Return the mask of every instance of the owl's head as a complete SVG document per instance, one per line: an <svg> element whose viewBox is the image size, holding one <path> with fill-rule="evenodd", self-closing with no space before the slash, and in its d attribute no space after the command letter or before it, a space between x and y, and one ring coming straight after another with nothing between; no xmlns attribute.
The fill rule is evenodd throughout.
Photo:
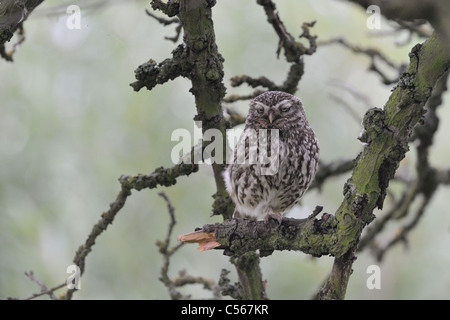
<svg viewBox="0 0 450 320"><path fill-rule="evenodd" d="M302 101L299 98L288 93L277 91L268 91L251 100L250 105L249 113L245 124L255 129L264 129L268 128L279 129L287 129L296 126L302 126L307 125L306 115L304 110Z"/></svg>

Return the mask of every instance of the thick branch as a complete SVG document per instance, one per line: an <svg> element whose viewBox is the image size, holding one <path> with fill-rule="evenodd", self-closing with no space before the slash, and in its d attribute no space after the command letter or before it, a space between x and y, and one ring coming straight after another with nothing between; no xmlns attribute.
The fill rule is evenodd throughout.
<svg viewBox="0 0 450 320"><path fill-rule="evenodd" d="M306 219L283 218L280 225L276 222L272 221L268 222L249 219L233 219L218 223L205 225L196 232L179 236L179 240L185 242L195 242L199 243L199 249L203 250L212 248L224 250L225 254L232 256L240 256L248 252L259 250L262 256L269 255L275 250L286 250L301 251L316 256L327 255L329 254L334 255L334 249L336 242L336 234L335 236L336 222L333 215L324 213L320 220L315 218L323 208L317 207L315 211Z"/></svg>
<svg viewBox="0 0 450 320"><path fill-rule="evenodd" d="M318 291L326 293L319 297L324 299L343 298L345 291L336 289L335 283L342 280L347 284L349 273L348 266L352 266L353 254L358 244L361 233L364 227L374 219L373 210L377 208L382 208L388 185L405 153L409 150L408 141L415 126L419 121L424 113L424 106L431 94L431 90L450 67L450 54L445 44L442 44L437 35L433 34L423 45L417 45L411 50L409 66L394 89L384 109L372 108L366 114L363 121L364 131L360 140L367 144L362 153L358 156L352 176L347 182L344 189L344 200L335 215L337 222L337 244L341 247L336 254L339 259L335 259L335 265L346 265L345 269L337 267L332 269L341 270L341 274L333 272L324 286Z"/></svg>
<svg viewBox="0 0 450 320"><path fill-rule="evenodd" d="M416 178L414 182L408 185L403 194L390 210L386 213L372 226L361 240L358 250L362 250L368 243L372 244L371 248L376 252L377 259L381 260L385 252L396 243L400 240L406 241L406 235L418 222L422 216L426 207L430 202L432 196L442 181L439 178L438 170L432 167L429 162L429 149L432 145L434 136L438 129L439 119L436 112L437 107L441 105L442 101L442 96L447 89L446 85L448 78L448 71L437 82L430 97L427 102L425 107L427 111L423 119L423 123L415 127L413 134L410 140L419 140L416 145L418 157L416 167ZM421 207L417 210L413 220L399 230L388 244L383 248L379 248L372 242L377 234L383 229L387 222L393 219L400 219L412 214L410 209L413 202L419 194L423 194L424 198Z"/></svg>

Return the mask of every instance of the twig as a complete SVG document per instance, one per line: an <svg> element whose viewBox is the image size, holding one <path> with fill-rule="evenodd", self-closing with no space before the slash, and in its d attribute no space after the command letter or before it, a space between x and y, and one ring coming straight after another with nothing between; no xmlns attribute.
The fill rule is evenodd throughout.
<svg viewBox="0 0 450 320"><path fill-rule="evenodd" d="M177 290L177 288L190 284L202 284L204 288L213 292L214 298L218 299L220 296L219 288L213 280L208 279L201 277L194 277L189 275L184 271L180 271L177 278L171 279L168 274L171 256L180 248L185 244L182 241L170 249L169 248L173 230L176 223L174 208L170 200L164 192L161 192L157 194L162 197L166 201L170 220L166 238L162 241L157 241L156 245L158 246L160 252L163 256L163 260L164 262L161 271L160 281L167 287L171 298L175 300L182 299L189 299L190 295L184 295Z"/></svg>
<svg viewBox="0 0 450 320"><path fill-rule="evenodd" d="M167 19L159 17L153 14L148 10L146 10L147 15L148 15L156 20L160 23L165 26L175 23L177 24L175 36L171 37L164 37L164 38L173 42L177 42L181 33L182 27L180 21L177 17L171 19Z"/></svg>
<svg viewBox="0 0 450 320"><path fill-rule="evenodd" d="M342 107L345 111L347 111L351 118L355 120L357 124L361 124L362 120L361 116L352 108L352 106L347 103L340 95L337 95L332 93L328 93L328 97L337 103L337 105Z"/></svg>
<svg viewBox="0 0 450 320"><path fill-rule="evenodd" d="M145 11L147 15L148 15L156 20L160 23L165 26L169 25L173 23L175 23L179 24L180 22L180 21L177 17L170 19L162 18L157 16L153 14L147 9Z"/></svg>
<svg viewBox="0 0 450 320"><path fill-rule="evenodd" d="M407 242L407 236L410 231L415 227L423 216L425 212L425 210L431 199L428 197L424 197L421 204L419 208L416 212L413 219L408 223L402 227L399 228L391 240L386 244L382 247L374 246L371 247L376 257L377 261L381 261L389 249L398 243L403 242L406 246Z"/></svg>
<svg viewBox="0 0 450 320"><path fill-rule="evenodd" d="M139 191L145 188L153 189L159 185L164 186L170 186L175 184L178 177L183 176L189 176L190 174L198 171L198 164L178 164L168 169L161 167L157 168L153 173L149 174L139 174L132 176L126 175L122 175L119 179L119 181L123 187L130 189L134 189Z"/></svg>
<svg viewBox="0 0 450 320"><path fill-rule="evenodd" d="M180 164L167 169L161 167L157 169L152 173L148 175L139 175L133 176L123 175L118 179L121 184L121 190L118 194L115 201L110 204L110 209L107 211L102 213L101 218L94 226L85 243L79 247L73 260L74 264L80 268L80 274L83 275L85 268L85 259L92 249L98 236L106 230L109 225L113 222L116 215L122 208L124 206L127 199L131 194L131 190L141 190L144 188L154 189L159 185L168 186L175 185L177 177L188 175L198 170L198 165L188 165ZM69 289L65 295L65 299L71 299L76 289Z"/></svg>
<svg viewBox="0 0 450 320"><path fill-rule="evenodd" d="M369 97L365 94L361 92L355 87L348 83L342 81L338 79L334 79L329 82L331 85L339 88L344 90L357 100L362 102L367 109L372 107L374 106Z"/></svg>
<svg viewBox="0 0 450 320"><path fill-rule="evenodd" d="M388 19L391 19L395 21L402 20L409 20L407 21L422 19L427 20L433 27L439 35L439 36L444 38L443 43L449 43L450 37L450 31L448 21L448 17L450 14L450 8L446 1L436 0L423 1L421 0L392 0L388 1L382 0L347 0L361 6L364 10L371 5L379 6L381 14Z"/></svg>
<svg viewBox="0 0 450 320"><path fill-rule="evenodd" d="M41 294L42 292L46 292L50 297L52 299L56 300L57 298L53 293L53 291L49 291L49 289L45 284L34 277L34 275L33 271L28 271L30 272L25 272L25 275L31 280L40 286L41 290Z"/></svg>
<svg viewBox="0 0 450 320"><path fill-rule="evenodd" d="M408 44L412 39L413 35L413 34L417 34L419 37L426 38L430 37L432 33L431 31L424 28L423 27L427 22L428 21L422 19L418 19L413 21L409 21L398 19L394 20L398 25L398 27L394 29L397 31L404 30L408 31L408 37L402 42L396 41L396 45L400 46Z"/></svg>
<svg viewBox="0 0 450 320"><path fill-rule="evenodd" d="M41 288L41 292L32 294L31 296L23 299L24 300L30 300L34 299L43 295L49 295L50 298L56 300L59 298L54 295L54 291L55 291L66 286L65 282L54 287L50 288L49 288L42 282L34 277L34 275L33 271L28 271L30 272L25 272L25 274L28 278L34 282ZM11 300L18 300L21 298L9 297L6 299Z"/></svg>
<svg viewBox="0 0 450 320"><path fill-rule="evenodd" d="M245 116L242 115L234 110L230 108L225 108L226 113L229 115L228 121L230 122L230 127L234 127L241 124L245 123Z"/></svg>
<svg viewBox="0 0 450 320"><path fill-rule="evenodd" d="M223 100L223 102L228 103L230 103L242 100L250 100L263 93L265 91L263 90L255 90L253 93L246 95L231 94L226 96ZM233 77L231 81L235 81L233 79Z"/></svg>
<svg viewBox="0 0 450 320"><path fill-rule="evenodd" d="M161 277L158 279L168 288L171 298L175 300L181 299L185 299L190 298L187 296L183 296L180 292L175 289L176 287L173 282L168 275L170 260L171 255L175 253L179 249L183 243L179 244L170 250L169 251L170 239L172 234L173 228L176 223L174 212L174 208L167 196L163 191L157 194L162 197L166 201L170 218L168 230L166 237L164 241L157 241L156 244L159 248L159 252L163 255L163 265L161 269Z"/></svg>
<svg viewBox="0 0 450 320"><path fill-rule="evenodd" d="M265 77L252 78L252 77L245 75L241 75L239 76L235 76L231 78L231 86L233 87L237 87L244 83L245 83L250 86L250 87L255 88L259 86L267 88L267 89L272 91L274 90L278 90L278 86L272 81Z"/></svg>
<svg viewBox="0 0 450 320"><path fill-rule="evenodd" d="M423 38L427 38L431 36L432 32L432 28L426 20L421 19L417 19L410 21L397 19L393 19L391 25L392 29L388 30L374 30L368 34L372 37L397 36L403 31L407 31L407 37L403 40L396 39L395 44L397 46L404 46L409 44L413 38L413 34Z"/></svg>
<svg viewBox="0 0 450 320"><path fill-rule="evenodd" d="M377 218L374 222L367 230L367 231L361 239L358 247L358 251L362 251L368 246L374 249L375 245L373 242L376 236L380 234L382 230L386 227L389 222L395 219L399 219L407 214L417 194L417 183L412 183L404 190L402 195L398 201L382 216ZM375 248L374 251L378 251Z"/></svg>
<svg viewBox="0 0 450 320"><path fill-rule="evenodd" d="M240 285L241 284L237 283L233 285L230 284L230 279L226 276L231 272L225 269L221 270L220 278L218 283L221 290L221 294L224 296L229 296L232 298L236 299L241 300L242 298L240 291Z"/></svg>
<svg viewBox="0 0 450 320"><path fill-rule="evenodd" d="M314 180L309 188L309 190L314 188L318 188L320 190L325 180L331 177L342 174L348 172L352 170L354 165L354 159L345 159L333 161L327 164L322 163L324 162L319 162L319 166Z"/></svg>
<svg viewBox="0 0 450 320"><path fill-rule="evenodd" d="M383 83L387 85L398 82L400 76L405 70L406 66L405 64L397 65L378 50L373 48L363 48L349 43L346 39L342 38L336 38L328 40L317 43L320 46L334 44L340 44L346 48L357 54L361 54L365 55L369 57L371 62L370 63L369 70L377 73L381 78ZM376 62L378 60L382 61L386 65L397 72L397 76L393 78L388 77L378 66Z"/></svg>
<svg viewBox="0 0 450 320"><path fill-rule="evenodd" d="M238 76L231 78L231 85L234 87L240 86L241 84L246 83L252 88L261 87L271 91L282 91L294 94L304 73L304 63L302 57L305 55L311 55L316 51L317 47L316 41L317 37L310 34L310 28L314 26L316 21L302 23L302 33L299 37L307 39L309 43L308 47L297 41L287 30L284 24L280 18L274 2L270 0L257 0L257 3L263 7L269 22L278 36L279 40L276 53L278 59L283 48L286 61L292 64L285 80L282 85L278 85L264 76L255 78L245 75ZM224 102L235 102L233 101L252 99L264 91L258 90L248 95L230 95L224 98Z"/></svg>

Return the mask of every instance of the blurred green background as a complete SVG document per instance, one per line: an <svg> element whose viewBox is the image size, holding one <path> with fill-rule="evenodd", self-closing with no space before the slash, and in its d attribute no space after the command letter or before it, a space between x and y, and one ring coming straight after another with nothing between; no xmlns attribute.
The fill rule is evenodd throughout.
<svg viewBox="0 0 450 320"><path fill-rule="evenodd" d="M46 0L25 24L26 40L14 55L15 63L0 62L0 298L11 296L24 298L40 290L37 285L24 276L24 271L33 270L36 277L50 287L64 282L75 252L120 190L117 179L122 174L150 173L158 166L171 167L170 153L176 143L169 140L174 129L185 128L193 133L194 101L188 80L180 78L148 91L134 92L129 85L133 80L136 67L151 58L159 62L168 57L176 45L163 37L175 35L175 26L164 27L146 15L145 8L150 9L149 1L106 1L107 5L94 9L84 8L88 1L70 1L81 8L81 30L69 30L66 26L67 14L60 1ZM219 217L210 218L214 181L210 167L202 165L199 172L188 177L181 177L174 187L134 192L107 231L101 235L86 261L86 270L74 299L168 299L169 295L159 279L162 259L154 243L165 238L169 219L165 202L156 194L163 189L174 204L177 221L171 243L176 245L176 235L193 231L196 227L220 221ZM320 47L314 55L305 57L306 69L297 94L303 100L309 120L320 140L322 160L327 163L340 158L354 158L363 147L357 139L362 127L331 95L339 95L361 118L368 107L383 107L393 86L384 86L376 74L368 71L369 59L336 45ZM358 256L347 292L347 299L450 299L449 215L447 211L450 190L441 186L420 223L408 236L408 248L398 244L378 264L368 251ZM249 93L251 88L230 88L228 79L235 75L266 76L278 83L283 82L289 66L282 57L275 59L278 40L261 7L254 1L225 0L217 2L213 14L218 47L225 60L225 82L229 93ZM397 46L396 42L407 38L407 34L379 37L366 27L367 14L359 8L344 1L326 0L294 1L276 1L280 16L291 33L296 36L301 34L301 23L318 20L311 32L323 40L344 35L351 43L378 48L398 63L407 62L409 49L422 39L415 38L406 46ZM330 270L333 260L329 257L314 259L302 253L277 252L260 263L271 299L308 299L320 285ZM230 279L237 281L234 268L220 251L199 252L194 245L186 245L171 259L170 276L176 276L179 270L186 270L189 274L218 280L221 268L231 270ZM326 212L334 213L342 200L342 188L348 174L327 181L320 193L314 189L303 198L301 207L295 208L287 215L302 218L320 203ZM446 93L443 106L439 107L440 125L431 154L431 163L440 168L449 167L450 157L450 100ZM377 264L381 267L381 290L369 290L366 285L368 265ZM212 296L198 284L179 290L196 298L206 298ZM415 155L413 147L402 164L402 170L413 170ZM366 104L341 87L352 88L367 98ZM229 106L245 115L247 102L238 102ZM381 33L391 30L389 22L381 20ZM389 240L396 227L392 225L382 240Z"/></svg>

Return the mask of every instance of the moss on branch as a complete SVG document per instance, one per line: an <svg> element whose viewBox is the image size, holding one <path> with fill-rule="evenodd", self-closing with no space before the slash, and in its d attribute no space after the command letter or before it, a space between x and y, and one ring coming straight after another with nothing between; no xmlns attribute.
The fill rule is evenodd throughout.
<svg viewBox="0 0 450 320"><path fill-rule="evenodd" d="M171 186L175 184L178 177L183 176L187 176L193 173L198 171L198 164L179 164L172 167L166 169L162 167L157 168L153 173L147 175L139 174L132 176L127 175L123 175L118 179L122 186L128 189L134 189L139 191L145 188L149 188L150 189L154 188L158 185L165 186Z"/></svg>
<svg viewBox="0 0 450 320"><path fill-rule="evenodd" d="M343 244L338 256L346 253L352 245L356 243L364 226L374 219L373 210L377 208L382 208L387 187L399 164L409 149L408 142L414 127L424 114L424 106L431 93L432 89L439 79L450 68L450 54L435 34L422 45L415 46L410 52L410 63L383 109L370 109L366 114L363 121L364 129L362 136L366 146L356 161L352 176L347 182L344 189L345 199L336 213L336 218L339 222L338 227L338 239Z"/></svg>
<svg viewBox="0 0 450 320"><path fill-rule="evenodd" d="M315 219L315 213L306 219L283 218L280 225L274 221L267 222L248 219L235 219L229 220L219 223L203 226L199 231L207 233L214 233L215 239L221 245L216 249L223 249L226 255L235 256L240 256L253 251L259 250L261 256L267 256L276 250L280 251L287 250L301 251L317 257L324 255L334 255L334 248L337 242L336 233L335 234L336 222L333 215L324 214L321 219Z"/></svg>

